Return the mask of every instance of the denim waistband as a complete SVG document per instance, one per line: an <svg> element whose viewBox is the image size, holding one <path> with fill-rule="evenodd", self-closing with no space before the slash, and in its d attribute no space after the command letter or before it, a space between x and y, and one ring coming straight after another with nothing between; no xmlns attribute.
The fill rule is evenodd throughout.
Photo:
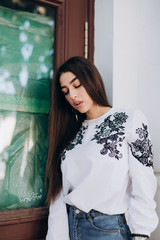
<svg viewBox="0 0 160 240"><path fill-rule="evenodd" d="M68 212L72 211L70 212L74 213L75 217L82 218L94 217L99 216L106 216L106 217L108 216L110 218L114 218L114 220L117 220L117 223L126 223L125 215L124 213L120 214L115 214L111 215L103 213L93 209L88 212L88 213L81 210L74 206L70 205L67 204L67 210Z"/></svg>

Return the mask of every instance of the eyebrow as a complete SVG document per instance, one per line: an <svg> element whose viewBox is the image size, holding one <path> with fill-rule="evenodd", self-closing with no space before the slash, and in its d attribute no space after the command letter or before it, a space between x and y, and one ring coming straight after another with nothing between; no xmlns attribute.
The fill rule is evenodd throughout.
<svg viewBox="0 0 160 240"><path fill-rule="evenodd" d="M79 78L76 77L72 79L69 83L71 84L77 79ZM62 86L61 89L66 88L66 86Z"/></svg>

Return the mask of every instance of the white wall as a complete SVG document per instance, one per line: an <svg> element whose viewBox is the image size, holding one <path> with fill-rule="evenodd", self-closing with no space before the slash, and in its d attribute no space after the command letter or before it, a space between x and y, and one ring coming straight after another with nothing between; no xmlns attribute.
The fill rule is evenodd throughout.
<svg viewBox="0 0 160 240"><path fill-rule="evenodd" d="M117 106L124 106L134 108L139 108L143 110L149 120L151 133L155 152L154 162L156 174L158 181L158 189L156 197L158 206L157 210L160 217L160 149L159 145L160 127L160 93L159 95L160 87L160 25L159 27L160 19L160 0L134 0L130 1L126 0L114 0L114 32L113 55L113 104ZM156 231L152 235L152 240L158 240L160 237L160 224Z"/></svg>
<svg viewBox="0 0 160 240"><path fill-rule="evenodd" d="M107 94L110 104L112 104L112 88L113 80L112 82L113 76L112 77L113 69L113 1L111 0L96 0L95 3L95 53L94 62L101 74L105 84Z"/></svg>
<svg viewBox="0 0 160 240"><path fill-rule="evenodd" d="M112 75L112 84L108 85L114 87L109 89L109 91L113 91L112 96L113 105L116 106L131 108L138 108L142 110L148 118L154 147L154 161L155 171L158 181L158 188L156 197L157 205L157 211L160 217L160 142L159 138L160 134L160 72L160 1L158 0L107 0L95 0L95 43L95 64L98 66L104 65L101 69L102 76L105 75L104 81L109 81ZM102 15L106 15L108 11L108 5L111 6L110 11L110 18L105 20L108 21L107 26L113 27L113 62L109 65L111 73L107 75L106 66L104 63L105 54L112 45L108 41L108 37L104 33L108 34L109 27L106 28L106 23L102 22ZM160 224L151 237L151 240L160 240ZM102 38L107 45L103 44L103 53L100 43Z"/></svg>

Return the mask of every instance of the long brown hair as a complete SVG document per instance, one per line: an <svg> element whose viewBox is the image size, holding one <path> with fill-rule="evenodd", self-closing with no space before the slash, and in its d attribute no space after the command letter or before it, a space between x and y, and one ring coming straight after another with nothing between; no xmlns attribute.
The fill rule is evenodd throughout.
<svg viewBox="0 0 160 240"><path fill-rule="evenodd" d="M48 160L46 170L46 178L49 182L47 200L48 203L56 198L60 191L62 187L62 175L60 166L61 164L61 154L63 151L74 138L86 116L86 115L79 112L73 109L66 100L61 90L59 80L62 73L67 72L71 72L78 78L85 89L94 102L101 106L110 106L106 94L102 78L96 67L88 60L82 57L77 56L71 58L68 60L58 68L54 75L51 92L51 105L49 119L49 147Z"/></svg>

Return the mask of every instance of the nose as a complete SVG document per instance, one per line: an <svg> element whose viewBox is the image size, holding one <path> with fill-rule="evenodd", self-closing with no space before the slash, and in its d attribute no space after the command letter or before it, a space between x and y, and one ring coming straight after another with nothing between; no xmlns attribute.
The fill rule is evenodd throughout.
<svg viewBox="0 0 160 240"><path fill-rule="evenodd" d="M75 89L74 90L70 90L70 98L74 100L75 98L76 100L77 94L77 93Z"/></svg>

